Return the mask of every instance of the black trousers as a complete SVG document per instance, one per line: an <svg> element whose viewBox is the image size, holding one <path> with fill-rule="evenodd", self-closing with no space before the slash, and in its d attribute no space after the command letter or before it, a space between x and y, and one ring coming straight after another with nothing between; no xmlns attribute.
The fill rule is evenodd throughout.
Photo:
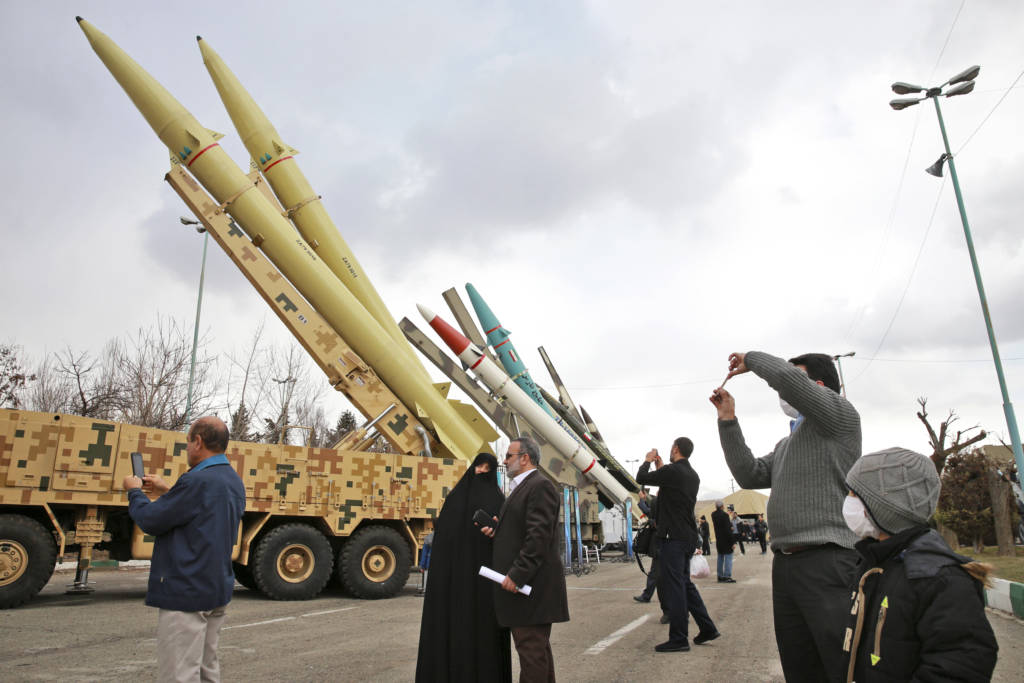
<svg viewBox="0 0 1024 683"><path fill-rule="evenodd" d="M782 666L787 683L794 683L845 680L841 659L843 634L850 613L852 584L858 557L857 552L831 543L793 554L775 553L772 571L773 614L776 638Z"/></svg>
<svg viewBox="0 0 1024 683"><path fill-rule="evenodd" d="M518 655L520 667L520 683L555 682L555 675L552 651L550 645L551 624L512 627L511 631Z"/></svg>
<svg viewBox="0 0 1024 683"><path fill-rule="evenodd" d="M696 587L690 579L690 558L696 548L693 544L675 539L666 539L661 544L659 557L660 567L659 593L662 600L663 610L670 618L669 641L675 643L688 643L688 617L692 614L700 632L713 632L717 630Z"/></svg>

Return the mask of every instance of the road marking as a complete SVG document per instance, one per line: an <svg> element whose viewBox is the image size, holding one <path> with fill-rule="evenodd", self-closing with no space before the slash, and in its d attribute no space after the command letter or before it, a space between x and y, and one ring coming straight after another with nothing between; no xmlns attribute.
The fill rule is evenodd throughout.
<svg viewBox="0 0 1024 683"><path fill-rule="evenodd" d="M628 633L640 626L647 621L650 615L645 615L640 617L601 640L596 643L585 651L584 655L594 655L599 654L612 645Z"/></svg>
<svg viewBox="0 0 1024 683"><path fill-rule="evenodd" d="M286 621L293 620L297 617L283 617L280 618L246 624L237 625L222 627L222 631L233 629L251 627Z"/></svg>
<svg viewBox="0 0 1024 683"><path fill-rule="evenodd" d="M356 609L359 605L336 609L314 612L301 615L303 617L307 617L316 616L334 613L346 611Z"/></svg>

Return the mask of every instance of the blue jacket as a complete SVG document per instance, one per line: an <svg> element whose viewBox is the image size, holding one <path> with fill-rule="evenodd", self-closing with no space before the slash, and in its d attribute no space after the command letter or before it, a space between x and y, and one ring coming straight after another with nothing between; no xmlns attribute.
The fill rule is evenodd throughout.
<svg viewBox="0 0 1024 683"><path fill-rule="evenodd" d="M234 583L231 556L245 504L244 485L224 454L220 454L206 459L181 476L171 489L153 502L139 489L129 489L129 515L145 533L156 537L150 572L146 604L158 608L189 612L206 611L225 605L230 601Z"/></svg>

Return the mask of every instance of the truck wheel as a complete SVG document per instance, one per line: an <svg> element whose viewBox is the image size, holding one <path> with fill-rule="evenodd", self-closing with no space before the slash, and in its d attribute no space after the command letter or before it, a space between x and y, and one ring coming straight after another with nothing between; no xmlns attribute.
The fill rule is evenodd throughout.
<svg viewBox="0 0 1024 683"><path fill-rule="evenodd" d="M408 580L411 562L410 547L396 530L383 526L370 526L359 530L346 541L341 550L341 575L344 586L357 597L367 599L387 598L396 595L405 585Z"/></svg>
<svg viewBox="0 0 1024 683"><path fill-rule="evenodd" d="M333 567L333 553L329 542L318 530L306 524L286 524L269 531L258 543L251 566L254 581L259 590L274 600L306 600L316 597L323 589L331 575Z"/></svg>
<svg viewBox="0 0 1024 683"><path fill-rule="evenodd" d="M26 516L9 514L0 516L0 610L20 605L35 596L46 584L52 575L56 564L56 545L52 536L42 524Z"/></svg>
<svg viewBox="0 0 1024 683"><path fill-rule="evenodd" d="M237 562L233 562L233 572L236 579L243 587L256 592L258 589L253 576L251 565L243 565Z"/></svg>

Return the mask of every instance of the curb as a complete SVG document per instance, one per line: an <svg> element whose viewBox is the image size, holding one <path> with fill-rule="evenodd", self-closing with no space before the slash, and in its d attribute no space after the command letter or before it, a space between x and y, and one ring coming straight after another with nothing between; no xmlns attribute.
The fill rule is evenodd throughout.
<svg viewBox="0 0 1024 683"><path fill-rule="evenodd" d="M985 590L986 605L1013 615L1024 620L1024 584L996 578L991 580L994 586Z"/></svg>
<svg viewBox="0 0 1024 683"><path fill-rule="evenodd" d="M121 569L145 567L150 567L150 560L131 560L127 561L105 560L100 560L91 562L90 568L116 568ZM58 562L55 568L57 570L77 570L78 562Z"/></svg>

